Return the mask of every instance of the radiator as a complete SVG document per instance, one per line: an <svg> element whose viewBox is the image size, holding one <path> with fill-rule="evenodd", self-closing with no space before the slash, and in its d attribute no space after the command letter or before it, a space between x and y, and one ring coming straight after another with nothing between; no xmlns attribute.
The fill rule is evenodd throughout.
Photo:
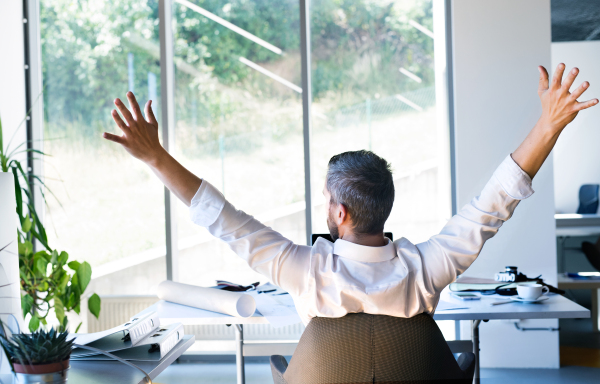
<svg viewBox="0 0 600 384"><path fill-rule="evenodd" d="M131 317L145 309L158 301L157 296L140 296L110 295L101 297L102 303L102 308L98 320L89 311L83 312L86 308L82 308L82 313L87 313L87 332L91 333L106 330L112 328L128 321ZM300 323L279 328L274 328L267 324L254 324L244 325L244 339L249 340L298 340L302 334L305 327ZM197 341L204 340L235 340L234 328L223 325L192 325L190 326L185 326L185 333L195 336Z"/></svg>

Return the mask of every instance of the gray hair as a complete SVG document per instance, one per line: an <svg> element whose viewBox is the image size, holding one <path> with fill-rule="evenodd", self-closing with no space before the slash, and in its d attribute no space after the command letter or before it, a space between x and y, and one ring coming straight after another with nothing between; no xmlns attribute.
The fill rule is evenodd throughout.
<svg viewBox="0 0 600 384"><path fill-rule="evenodd" d="M393 204L395 192L390 164L384 159L369 151L362 150L342 153L334 156L329 161L326 179L326 186L331 196L331 204L342 204L346 207L356 234L377 234L383 232L385 222L389 217Z"/></svg>

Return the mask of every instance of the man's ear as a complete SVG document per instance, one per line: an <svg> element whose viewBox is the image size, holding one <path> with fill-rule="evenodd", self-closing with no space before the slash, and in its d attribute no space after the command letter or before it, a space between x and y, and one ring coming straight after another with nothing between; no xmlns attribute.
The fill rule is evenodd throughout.
<svg viewBox="0 0 600 384"><path fill-rule="evenodd" d="M349 223L350 219L349 214L348 216L348 211L347 207L343 204L338 204L338 213L336 218L338 226L343 224L345 223Z"/></svg>

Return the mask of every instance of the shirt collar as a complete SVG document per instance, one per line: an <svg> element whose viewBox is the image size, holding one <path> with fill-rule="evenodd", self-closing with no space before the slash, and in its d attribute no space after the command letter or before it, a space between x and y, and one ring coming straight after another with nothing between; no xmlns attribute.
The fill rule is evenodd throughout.
<svg viewBox="0 0 600 384"><path fill-rule="evenodd" d="M333 245L333 253L341 257L350 259L361 262L375 262L388 261L397 256L393 242L386 238L387 244L384 246L374 247L361 245L340 239L337 239Z"/></svg>

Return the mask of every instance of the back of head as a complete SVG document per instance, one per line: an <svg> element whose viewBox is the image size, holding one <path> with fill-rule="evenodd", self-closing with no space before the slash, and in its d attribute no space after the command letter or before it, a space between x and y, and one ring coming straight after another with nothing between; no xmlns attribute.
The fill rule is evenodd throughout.
<svg viewBox="0 0 600 384"><path fill-rule="evenodd" d="M342 153L332 157L329 162L326 183L327 189L331 195L331 203L345 205L353 225L354 232L358 235L362 234L369 235L382 233L385 222L390 214L393 204L395 193L391 168L386 160L369 151L362 150Z"/></svg>

